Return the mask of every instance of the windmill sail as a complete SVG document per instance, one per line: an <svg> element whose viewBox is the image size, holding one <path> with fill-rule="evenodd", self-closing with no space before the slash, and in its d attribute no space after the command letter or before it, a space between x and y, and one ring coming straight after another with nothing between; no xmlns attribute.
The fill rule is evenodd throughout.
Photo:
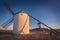
<svg viewBox="0 0 60 40"><path fill-rule="evenodd" d="M60 34L59 33L59 32L52 28L42 22L30 15L29 16L35 20L39 23L39 22L50 29L50 31L51 31L56 35Z"/></svg>
<svg viewBox="0 0 60 40"><path fill-rule="evenodd" d="M13 24L13 18L10 18L8 21L4 22L1 26L4 28L8 28L9 24L10 26L12 22Z"/></svg>
<svg viewBox="0 0 60 40"><path fill-rule="evenodd" d="M13 14L11 15L15 15L13 11L9 5L5 0L4 3L4 4L7 9Z"/></svg>
<svg viewBox="0 0 60 40"><path fill-rule="evenodd" d="M13 21L14 19L12 18L14 17L11 18L1 25L2 26L5 28L7 28L9 24L10 25ZM9 5L5 0L3 0L4 4L5 7L10 11L13 16L15 15L13 11Z"/></svg>

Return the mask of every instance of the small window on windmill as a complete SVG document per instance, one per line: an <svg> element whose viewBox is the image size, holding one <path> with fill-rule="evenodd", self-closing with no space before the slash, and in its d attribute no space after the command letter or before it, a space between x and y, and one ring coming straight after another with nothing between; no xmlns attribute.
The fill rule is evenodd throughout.
<svg viewBox="0 0 60 40"><path fill-rule="evenodd" d="M21 12L21 17L23 15Z"/></svg>

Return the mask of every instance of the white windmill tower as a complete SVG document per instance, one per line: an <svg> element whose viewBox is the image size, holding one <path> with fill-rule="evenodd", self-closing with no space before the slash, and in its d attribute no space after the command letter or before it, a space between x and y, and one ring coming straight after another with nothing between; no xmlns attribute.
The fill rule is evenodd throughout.
<svg viewBox="0 0 60 40"><path fill-rule="evenodd" d="M23 11L21 11L15 14L10 7L5 1L4 3L7 9L8 7L9 10L12 14L14 18L12 19L14 20L13 31L14 34L28 34L29 32L29 18L28 14ZM11 19L11 21L12 21L12 20Z"/></svg>
<svg viewBox="0 0 60 40"><path fill-rule="evenodd" d="M29 18L28 14L27 14L23 11L21 11L17 13L14 17L14 22L13 33L20 34L28 34L29 32Z"/></svg>

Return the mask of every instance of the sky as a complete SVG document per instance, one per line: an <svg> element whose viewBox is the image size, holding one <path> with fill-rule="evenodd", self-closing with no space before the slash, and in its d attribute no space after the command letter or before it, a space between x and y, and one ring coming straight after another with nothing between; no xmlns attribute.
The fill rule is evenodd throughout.
<svg viewBox="0 0 60 40"><path fill-rule="evenodd" d="M60 30L60 0L5 0L10 6L12 9L14 13L16 13L22 10L26 12L26 13L31 15L36 18L42 22L46 24L52 28L59 28ZM3 0L0 0L0 25L1 25L6 22L6 21L12 17L13 17L13 16L9 10L4 6L4 4ZM30 19L30 26L31 28L38 27L37 24L38 22L31 18ZM10 27L12 26L11 24Z"/></svg>

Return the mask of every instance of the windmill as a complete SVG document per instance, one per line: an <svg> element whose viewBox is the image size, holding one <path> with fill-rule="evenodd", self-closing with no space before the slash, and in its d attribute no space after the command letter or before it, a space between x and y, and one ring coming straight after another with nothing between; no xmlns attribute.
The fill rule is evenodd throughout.
<svg viewBox="0 0 60 40"><path fill-rule="evenodd" d="M25 12L22 11L15 14L10 7L8 4L8 3L5 2L4 4L5 4L6 8L8 8L9 10L12 14L14 16L14 18L12 18L12 20L7 21L8 23L12 22L14 20L14 21L16 25L15 25L17 27L17 23L18 23L18 21L15 22L17 16L18 17L19 13L22 15L24 15L20 13L25 13L26 14ZM42 24L50 29L50 31L52 31L54 34L58 34L58 32L37 19L39 20L28 14L27 14L28 18L27 18L29 20L29 17L33 18L35 20L38 22L38 24ZM13 27L14 28L13 31L14 33L19 34L20 31L23 30L23 29L25 26L23 26L23 28L21 30L19 29L20 31L19 32L18 31L15 31L16 29L15 27ZM29 33L29 21L28 21L28 33ZM24 25L26 25L26 23ZM6 24L5 27L7 24ZM24 17L23 17L24 18ZM17 30L18 30L18 29Z"/></svg>
<svg viewBox="0 0 60 40"><path fill-rule="evenodd" d="M18 34L25 34L29 33L29 18L28 14L27 14L23 11L21 11L15 14L12 10L8 3L4 1L4 4L6 8L10 11L13 16L13 18L12 18L7 21L8 23L8 24L12 22L14 19L14 22L13 33ZM4 26L5 27L7 24L4 25Z"/></svg>

